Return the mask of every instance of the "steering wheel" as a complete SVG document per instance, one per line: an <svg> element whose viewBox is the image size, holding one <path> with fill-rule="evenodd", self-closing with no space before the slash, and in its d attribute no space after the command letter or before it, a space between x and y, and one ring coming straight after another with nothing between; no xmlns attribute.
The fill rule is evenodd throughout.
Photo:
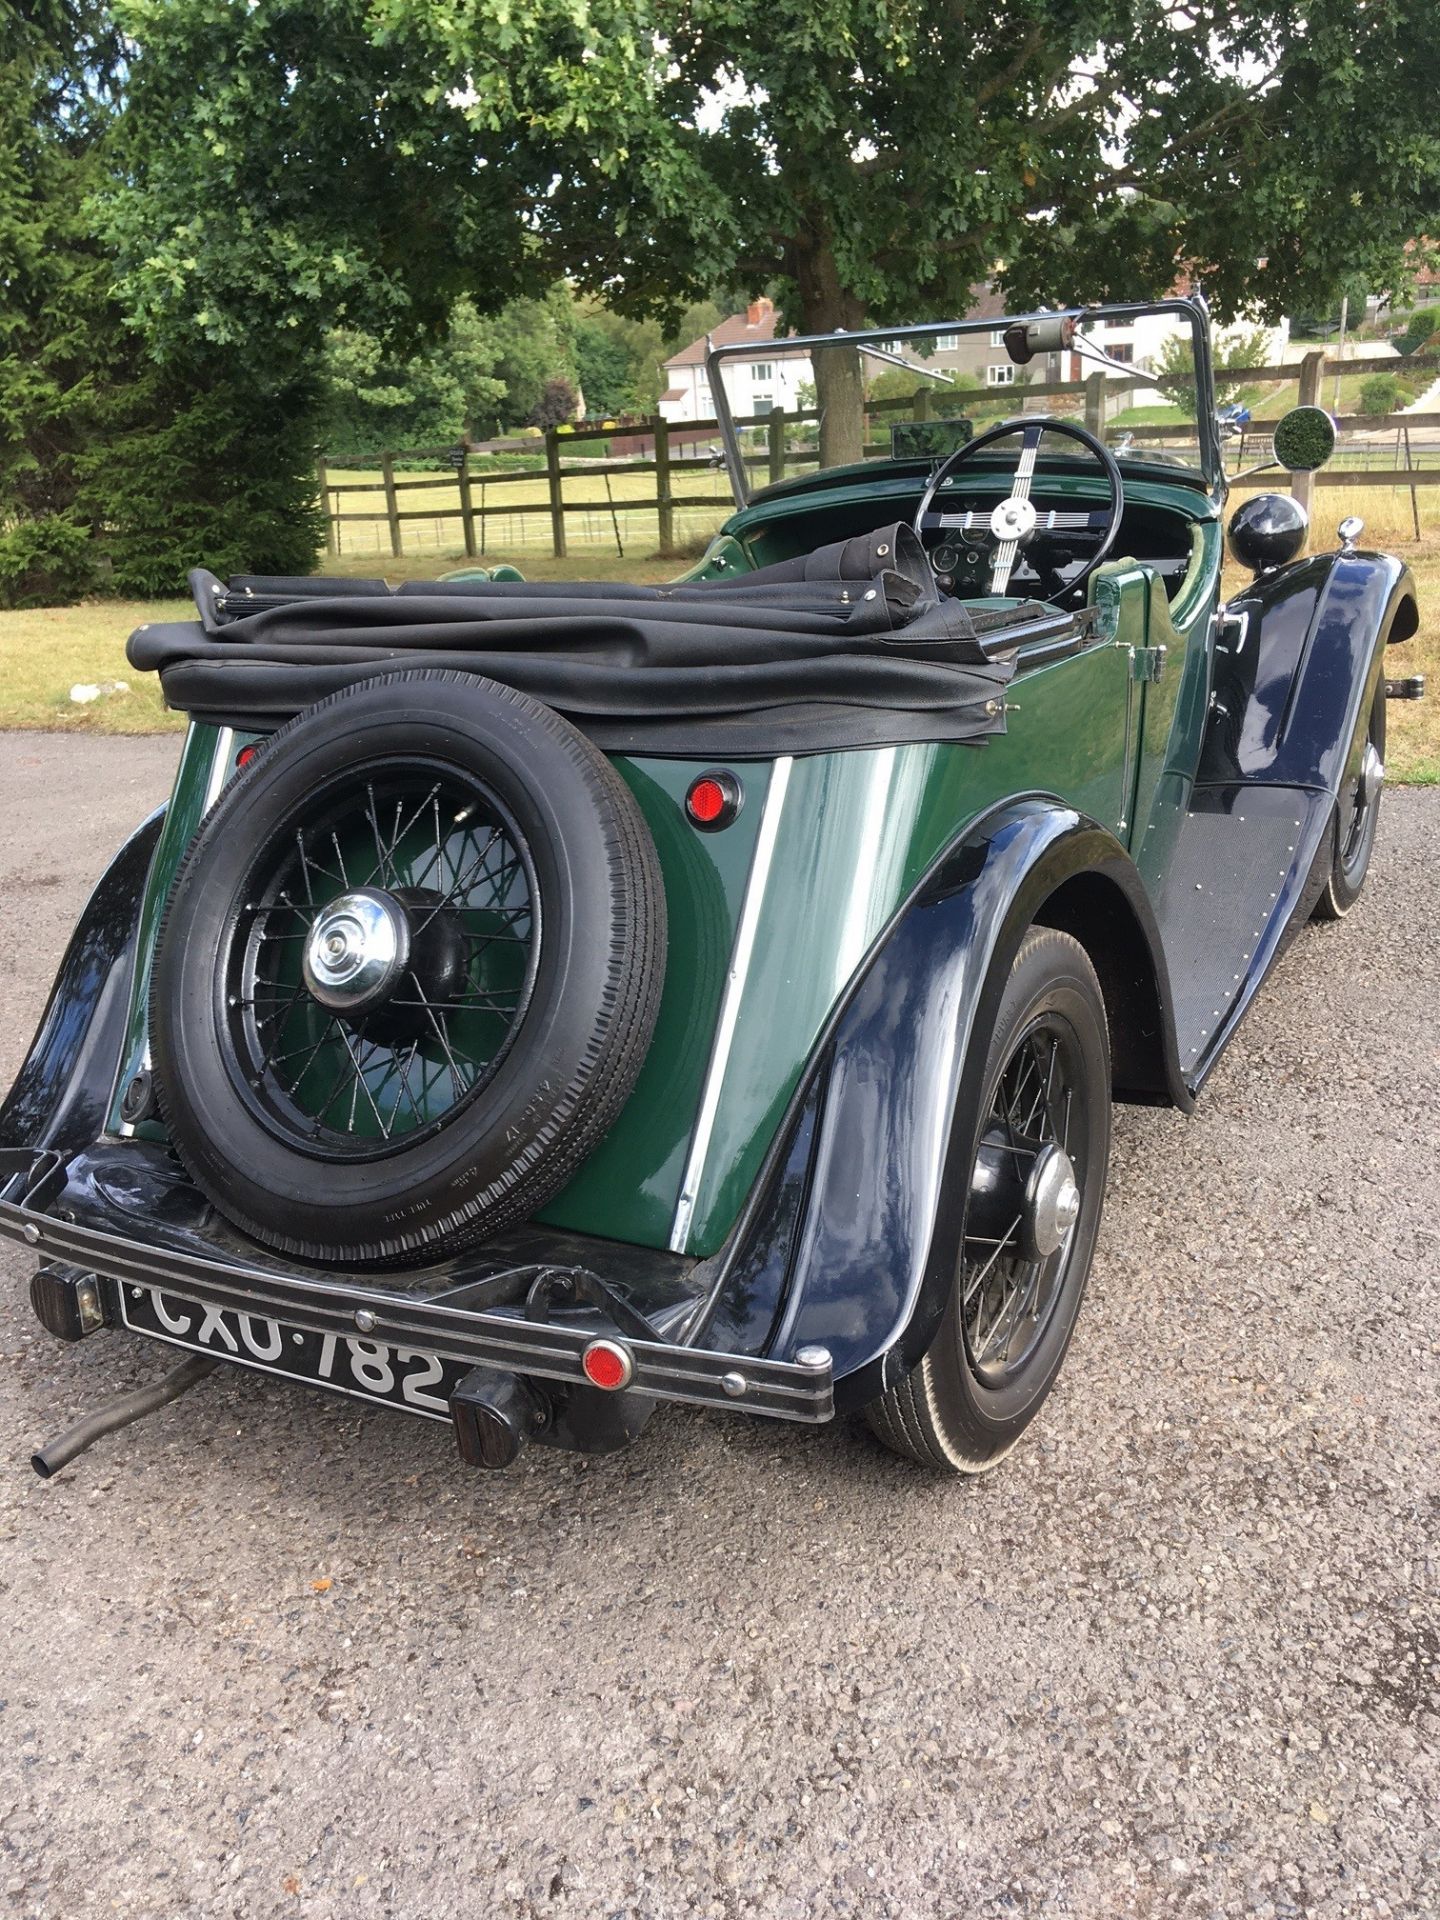
<svg viewBox="0 0 1440 1920"><path fill-rule="evenodd" d="M1046 433L1065 435L1081 443L1099 462L1109 483L1109 507L1095 512L1050 512L1045 529L1103 528L1097 549L1078 574L1065 583L1067 593L1082 585L1107 557L1115 543L1123 511L1123 481L1117 462L1107 446L1087 429L1045 416L1021 416L1004 421L972 439L945 458L932 474L912 524L918 537L946 530L982 531L992 542L990 594L1004 597L1019 551L1042 527L1030 494L1040 439ZM973 513L943 513L934 507L936 496L957 469L994 441L1019 433L1023 438L1010 495L972 529Z"/></svg>

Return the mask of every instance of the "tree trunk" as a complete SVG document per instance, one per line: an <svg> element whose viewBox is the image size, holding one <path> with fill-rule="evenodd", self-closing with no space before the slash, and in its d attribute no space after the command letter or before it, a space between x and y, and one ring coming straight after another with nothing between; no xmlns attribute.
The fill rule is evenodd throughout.
<svg viewBox="0 0 1440 1920"><path fill-rule="evenodd" d="M815 351L813 358L818 409L820 413L819 456L821 469L863 460L864 423L862 358L853 348L837 347ZM822 241L801 254L796 268L803 332L813 334L855 330L865 324L862 301L841 289L837 263L829 244Z"/></svg>

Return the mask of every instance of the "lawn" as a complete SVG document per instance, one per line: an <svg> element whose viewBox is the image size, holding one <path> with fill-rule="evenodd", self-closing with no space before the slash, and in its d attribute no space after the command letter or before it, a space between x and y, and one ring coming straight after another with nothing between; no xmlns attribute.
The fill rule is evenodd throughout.
<svg viewBox="0 0 1440 1920"><path fill-rule="evenodd" d="M123 655L126 638L141 622L185 618L193 612L187 601L171 600L146 603L106 600L60 608L0 614L0 728L44 728L76 732L145 733L179 729L185 722L164 708L155 678L130 670ZM1423 702L1390 705L1388 764L1393 779L1440 784L1440 528L1433 488L1422 496L1422 515L1431 519L1418 549L1410 527L1408 496L1400 489L1318 490L1315 543L1325 545L1342 515L1355 512L1367 522L1366 542L1389 547L1413 565L1419 586L1422 618L1420 635L1393 654L1395 676L1424 672L1434 693ZM673 577L687 562L645 556L623 559L611 552L583 550L560 562L547 554L519 554L526 576L535 579L626 579L653 584ZM333 560L328 570L341 574L382 573L391 580L422 577L463 563L463 557L435 549L397 559L370 554ZM123 679L129 688L90 705L73 705L69 696L72 685ZM1245 582L1242 571L1230 568L1225 589L1233 593Z"/></svg>

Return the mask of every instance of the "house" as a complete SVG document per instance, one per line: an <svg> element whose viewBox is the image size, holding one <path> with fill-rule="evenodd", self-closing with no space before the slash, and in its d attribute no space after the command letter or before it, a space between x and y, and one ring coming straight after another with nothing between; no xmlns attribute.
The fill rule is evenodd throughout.
<svg viewBox="0 0 1440 1920"><path fill-rule="evenodd" d="M726 396L733 415L738 418L768 413L778 406L791 411L799 406L798 389L813 378L808 356L767 354L766 349L775 341L776 313L772 300L762 297L751 302L744 313L726 317L708 337L702 335L664 363L665 386L658 403L658 410L669 422L714 421L715 411L705 360L710 346L754 345L754 356L725 361L722 367Z"/></svg>
<svg viewBox="0 0 1440 1920"><path fill-rule="evenodd" d="M970 333L941 333L933 337L933 350L922 354L910 341L881 342L905 365L958 379L963 384L1000 388L1037 382L1081 381L1096 371L1113 381L1124 380L1126 368L1144 373L1154 367L1168 337L1189 332L1189 323L1179 315L1153 313L1095 323L1088 335L1117 365L1108 369L1074 352L1040 356L1021 368L1011 361L1003 343L1004 298L986 282L972 287L967 321L994 320L994 327ZM764 351L777 338L774 303L763 297L721 322L712 335L695 340L663 364L666 383L658 411L675 423L714 419L714 407L705 360L710 345L754 344L754 355L725 360L721 370L732 415L741 419L769 413L773 408L798 409L802 385L813 394L813 369L808 355ZM1282 362L1290 333L1287 320L1270 329L1272 365ZM1115 398L1115 404L1149 404L1164 398L1156 389L1141 386ZM869 379L887 370L884 359L867 358Z"/></svg>

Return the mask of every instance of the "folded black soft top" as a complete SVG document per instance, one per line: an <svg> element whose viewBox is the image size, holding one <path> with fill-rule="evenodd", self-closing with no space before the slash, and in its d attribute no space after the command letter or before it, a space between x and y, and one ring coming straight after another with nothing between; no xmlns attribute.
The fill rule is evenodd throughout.
<svg viewBox="0 0 1440 1920"><path fill-rule="evenodd" d="M143 626L131 636L127 655L136 669L159 670L167 702L199 719L269 728L329 693L390 670L433 666L482 674L555 707L607 751L735 757L825 751L914 740L977 740L1004 728L1004 691L1020 641L1080 626L1084 619L1037 603L971 613L961 601L939 601L928 564L914 532L902 523L756 572L656 588L604 583L413 582L392 590L384 582L240 577L225 585L203 570L191 575L199 620Z"/></svg>

